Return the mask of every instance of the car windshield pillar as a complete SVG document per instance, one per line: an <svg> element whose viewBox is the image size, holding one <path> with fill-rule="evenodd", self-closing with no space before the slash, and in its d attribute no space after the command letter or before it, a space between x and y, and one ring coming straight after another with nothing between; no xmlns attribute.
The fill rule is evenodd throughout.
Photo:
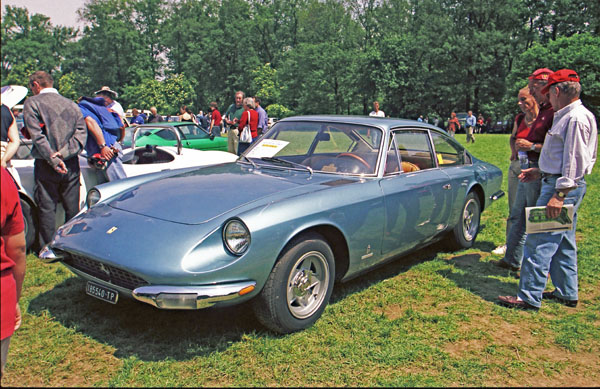
<svg viewBox="0 0 600 389"><path fill-rule="evenodd" d="M177 149L177 155L181 155L183 147L182 143L181 136L176 128L172 126L154 126L151 128L163 129L167 130L173 133L175 136L177 143L176 147ZM143 128L141 125L137 125L135 129L132 136L132 149L135 150L135 143L137 136L139 132Z"/></svg>

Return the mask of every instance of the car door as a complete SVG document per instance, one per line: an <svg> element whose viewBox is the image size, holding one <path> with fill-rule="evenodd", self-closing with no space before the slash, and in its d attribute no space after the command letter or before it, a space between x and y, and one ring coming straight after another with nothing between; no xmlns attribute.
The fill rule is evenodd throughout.
<svg viewBox="0 0 600 389"><path fill-rule="evenodd" d="M467 190L474 177L474 172L466 167L472 164L472 162L462 145L453 139L443 134L432 131L431 136L436 155L436 159L439 167L449 178L450 191L452 195L452 212L450 216L450 224L452 225L457 221L467 194Z"/></svg>
<svg viewBox="0 0 600 389"><path fill-rule="evenodd" d="M384 256L395 255L413 248L432 239L446 229L452 203L452 196L450 188L448 175L439 169L436 162L428 129L399 129L392 132L384 176L380 183L384 197L385 211L385 222L382 248Z"/></svg>
<svg viewBox="0 0 600 389"><path fill-rule="evenodd" d="M211 138L210 134L199 126L194 124L194 125L179 126L186 136L187 148L191 148L199 150L220 150L227 151L227 140L219 136Z"/></svg>

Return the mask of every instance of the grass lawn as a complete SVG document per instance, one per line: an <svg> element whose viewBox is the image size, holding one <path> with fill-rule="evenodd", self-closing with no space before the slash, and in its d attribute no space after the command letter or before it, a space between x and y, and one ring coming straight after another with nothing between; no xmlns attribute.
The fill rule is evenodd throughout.
<svg viewBox="0 0 600 389"><path fill-rule="evenodd" d="M490 265L489 260L501 258L490 252L504 241L507 201L505 196L484 213L481 221L485 226L472 249L451 253L436 245L420 250L345 284L337 285L330 303L320 320L308 330L285 336L276 336L266 331L258 324L248 306L198 311L161 311L144 304L123 300L115 307L85 295L85 282L76 278L60 264L44 265L33 255L28 256L28 266L21 306L24 313L23 325L13 338L2 386L482 386L598 386L600 380L600 166L596 166L594 174L588 178L588 191L580 211L577 229L579 256L580 301L576 309L545 301L539 312L514 311L496 305L496 296L516 293L518 282L509 272ZM467 147L474 155L508 170L508 135L477 135L476 143ZM465 134L456 136L463 143Z"/></svg>

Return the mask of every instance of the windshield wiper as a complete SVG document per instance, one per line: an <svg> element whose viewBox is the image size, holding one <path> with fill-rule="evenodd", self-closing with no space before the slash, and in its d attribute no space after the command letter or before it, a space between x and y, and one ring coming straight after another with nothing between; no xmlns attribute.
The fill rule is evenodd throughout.
<svg viewBox="0 0 600 389"><path fill-rule="evenodd" d="M269 162L278 163L283 164L289 166L294 166L303 168L307 170L308 170L311 175L313 174L313 170L311 167L297 163L278 158L272 157L261 157L261 160Z"/></svg>
<svg viewBox="0 0 600 389"><path fill-rule="evenodd" d="M245 155L243 157L249 162L251 163L254 168L258 169L258 166L249 158Z"/></svg>

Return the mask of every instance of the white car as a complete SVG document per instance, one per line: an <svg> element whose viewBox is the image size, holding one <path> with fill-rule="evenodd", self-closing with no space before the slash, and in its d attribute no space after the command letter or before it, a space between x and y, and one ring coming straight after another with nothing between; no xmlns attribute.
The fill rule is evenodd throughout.
<svg viewBox="0 0 600 389"><path fill-rule="evenodd" d="M133 136L132 148L123 150L123 164L126 175L130 177L172 169L185 168L233 162L239 159L237 155L222 151L205 151L183 148L179 134L175 132L177 139L177 147L148 145L140 147L135 147L136 130ZM22 140L20 148L11 162L12 167L8 169L14 179L19 191L25 224L25 232L28 250L33 248L37 239L38 221L38 208L33 196L35 182L33 173L34 161L30 154L32 141ZM81 184L80 191L80 207L84 207L87 191L97 185L103 183L98 181L97 172L95 168L89 166L86 156L80 154L79 159L81 171L80 180ZM56 225L60 226L66 221L64 210L59 203L57 210Z"/></svg>

